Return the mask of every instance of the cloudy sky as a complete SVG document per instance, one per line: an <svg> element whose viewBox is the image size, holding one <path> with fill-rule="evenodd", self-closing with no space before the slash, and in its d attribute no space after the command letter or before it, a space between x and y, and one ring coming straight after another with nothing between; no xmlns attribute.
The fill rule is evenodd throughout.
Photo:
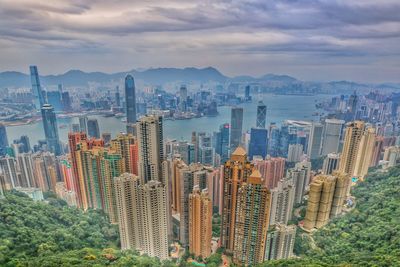
<svg viewBox="0 0 400 267"><path fill-rule="evenodd" d="M0 0L0 71L13 70L27 72L30 64L37 64L42 74L58 74L71 69L112 72L129 70L133 68L166 67L183 67L188 66L201 67L214 66L228 76L249 74L255 76L267 73L288 74L304 80L339 80L344 79L369 82L400 82L400 0L283 0L279 1L257 0L230 1L226 0L216 1L201 0L197 1L178 0L170 1L148 0L45 0Z"/></svg>

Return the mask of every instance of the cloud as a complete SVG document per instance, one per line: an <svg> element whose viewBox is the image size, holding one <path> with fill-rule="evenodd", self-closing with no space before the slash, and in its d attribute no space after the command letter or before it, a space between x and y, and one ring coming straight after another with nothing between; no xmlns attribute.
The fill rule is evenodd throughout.
<svg viewBox="0 0 400 267"><path fill-rule="evenodd" d="M286 66L296 76L296 72L292 66L306 66L316 61L325 62L327 71L332 66L343 64L354 67L367 61L371 70L379 68L386 61L388 66L399 67L393 62L400 59L399 41L400 37L400 5L399 1L383 0L378 1L368 0L360 1L330 0L291 0L273 1L255 0L185 1L181 0L163 1L94 0L90 1L45 0L0 0L0 44L6 44L0 53L0 70L21 68L23 63L22 55L31 61L42 60L44 56L51 54L53 58L46 58L44 69L62 71L72 68L86 68L90 70L122 70L127 67L180 66L187 64L195 66L207 65L215 65L232 74L258 74L275 71L265 60L279 56L283 59L279 68L284 70ZM248 65L249 58L257 62L258 68L254 70ZM240 65L233 67L226 57ZM400 79L389 73L387 79ZM20 60L14 60L17 54ZM211 63L205 64L206 58ZM367 79L375 79L369 75ZM69 56L75 54L76 58Z"/></svg>

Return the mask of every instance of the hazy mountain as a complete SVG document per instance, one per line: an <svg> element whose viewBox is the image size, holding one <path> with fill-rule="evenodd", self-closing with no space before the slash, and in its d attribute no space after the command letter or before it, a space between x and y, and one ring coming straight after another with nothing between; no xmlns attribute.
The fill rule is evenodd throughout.
<svg viewBox="0 0 400 267"><path fill-rule="evenodd" d="M161 84L169 82L191 82L193 81L206 82L210 81L223 82L228 79L216 69L211 67L201 69L195 68L186 68L182 69L174 68L154 68L142 71L135 70L110 74L101 72L85 72L78 70L71 70L63 74L57 75L49 75L40 77L42 84L46 86L56 85L60 83L64 84L66 86L87 86L87 84L91 82L104 83L122 80L129 73L133 75L135 79L142 80L146 83L153 84ZM30 77L26 74L18 72L2 72L0 75L0 87L30 87Z"/></svg>
<svg viewBox="0 0 400 267"><path fill-rule="evenodd" d="M154 68L143 70L133 70L125 72L112 73L94 72L84 72L80 70L71 70L63 74L53 75L41 76L41 81L44 86L53 86L61 83L66 86L86 86L90 83L106 84L116 82L121 82L128 73L132 74L136 80L142 81L146 84L157 85L173 82L189 83L192 82L201 82L203 83L211 81L223 83L227 82L240 84L247 83L266 88L268 92L297 93L305 92L308 93L331 93L348 92L353 90L376 89L389 90L400 89L400 83L365 84L348 81L330 81L332 82L301 81L293 77L287 75L267 74L259 77L245 76L227 77L213 67L199 68L188 67L183 69L177 68ZM30 78L28 74L12 71L0 72L0 88L30 87Z"/></svg>

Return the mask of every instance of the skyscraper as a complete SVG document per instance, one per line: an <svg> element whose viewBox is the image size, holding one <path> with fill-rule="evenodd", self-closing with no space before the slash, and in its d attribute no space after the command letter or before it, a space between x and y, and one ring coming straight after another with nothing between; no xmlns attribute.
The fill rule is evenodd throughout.
<svg viewBox="0 0 400 267"><path fill-rule="evenodd" d="M246 182L251 173L252 173L253 167L251 163L247 161L247 155L244 149L239 146L232 154L230 159L225 163L224 168L223 195L221 229L221 246L225 248L227 251L232 253L234 249L236 216L236 209L238 194L238 190L243 183Z"/></svg>
<svg viewBox="0 0 400 267"><path fill-rule="evenodd" d="M59 136L58 131L56 116L54 109L51 104L45 104L41 109L43 124L48 149L57 156L61 154L62 153L62 149L61 144L59 140Z"/></svg>
<svg viewBox="0 0 400 267"><path fill-rule="evenodd" d="M247 85L245 87L245 101L249 101L251 100L250 91L250 87L251 86Z"/></svg>
<svg viewBox="0 0 400 267"><path fill-rule="evenodd" d="M11 157L7 156L3 157L0 158L0 168L2 172L4 178L3 187L4 189L9 190L13 189L13 188L21 186L17 171L17 164L15 158Z"/></svg>
<svg viewBox="0 0 400 267"><path fill-rule="evenodd" d="M346 125L344 142L343 149L341 155L339 169L340 173L346 173L350 175L353 175L355 168L357 157L358 150L362 136L364 132L365 128L365 123L361 121L354 121Z"/></svg>
<svg viewBox="0 0 400 267"><path fill-rule="evenodd" d="M259 101L257 107L257 112L256 127L259 128L263 128L263 130L266 126L266 120L267 106L262 102L264 101Z"/></svg>
<svg viewBox="0 0 400 267"><path fill-rule="evenodd" d="M233 260L235 264L249 266L253 266L264 261L264 257L267 234L269 224L269 220L271 197L270 192L263 184L261 175L258 170L254 170L247 180L239 187L237 197L237 203L235 221L235 227L234 247Z"/></svg>
<svg viewBox="0 0 400 267"><path fill-rule="evenodd" d="M136 123L137 116L136 113L136 105L135 86L134 79L131 75L127 75L125 79L125 94L126 102L127 122L128 124L132 124Z"/></svg>
<svg viewBox="0 0 400 267"><path fill-rule="evenodd" d="M321 151L321 155L326 155L330 153L335 153L339 152L339 143L342 131L343 126L345 122L346 121L334 119L326 119L324 122L324 128L322 142Z"/></svg>
<svg viewBox="0 0 400 267"><path fill-rule="evenodd" d="M20 181L21 185L20 186L25 188L36 187L34 172L33 162L31 153L22 153L18 155L17 160L20 172L21 177Z"/></svg>
<svg viewBox="0 0 400 267"><path fill-rule="evenodd" d="M141 185L139 179L135 175L126 173L115 179L115 188L118 213L118 222L121 238L121 249L134 249L153 257L157 257L161 260L168 259L168 230L166 194L166 187L162 185L159 181L151 180L146 185Z"/></svg>
<svg viewBox="0 0 400 267"><path fill-rule="evenodd" d="M224 163L228 160L229 156L229 129L230 127L228 123L224 123L226 124L221 125L216 135L216 145L215 152L220 155L221 159L221 163Z"/></svg>
<svg viewBox="0 0 400 267"><path fill-rule="evenodd" d="M370 167L374 150L375 143L376 139L375 129L371 127L368 127L364 132L361 138L360 143L358 147L356 162L355 163L353 176L362 179L366 176L368 172L368 168Z"/></svg>
<svg viewBox="0 0 400 267"><path fill-rule="evenodd" d="M264 260L275 260L291 258L293 255L293 251L296 233L296 225L288 225L277 223L272 229L268 231L267 239L266 243L265 256Z"/></svg>
<svg viewBox="0 0 400 267"><path fill-rule="evenodd" d="M37 66L30 66L30 74L31 78L32 92L36 99L35 104L36 108L42 108L45 103L46 103L40 83L40 81Z"/></svg>
<svg viewBox="0 0 400 267"><path fill-rule="evenodd" d="M0 123L0 156L4 156L6 154L6 150L9 144L8 145L8 141L6 129L5 125Z"/></svg>
<svg viewBox="0 0 400 267"><path fill-rule="evenodd" d="M116 86L116 90L115 97L116 106L119 107L121 106L120 99L120 97L119 86Z"/></svg>
<svg viewBox="0 0 400 267"><path fill-rule="evenodd" d="M240 145L242 136L243 113L243 108L237 107L235 107L231 109L231 138L230 143L231 151L233 151Z"/></svg>
<svg viewBox="0 0 400 267"><path fill-rule="evenodd" d="M211 252L212 226L212 215L213 211L212 206L212 202L208 195L207 189L200 190L199 186L195 186L193 193L189 195L189 249L190 253L193 253L196 257L201 256L202 258L206 258L210 256Z"/></svg>
<svg viewBox="0 0 400 267"><path fill-rule="evenodd" d="M284 177L285 167L285 158L272 158L268 157L268 158L264 160L260 159L253 160L255 168L257 168L260 172L261 173L264 180L264 184L265 184L267 188L271 189L276 187L278 183L278 181Z"/></svg>
<svg viewBox="0 0 400 267"><path fill-rule="evenodd" d="M132 159L131 157L130 146L134 144L135 140L132 134L127 134L121 133L116 136L116 138L111 140L111 147L115 150L121 155L123 164L122 169L122 173L126 172L131 173L133 173Z"/></svg>
<svg viewBox="0 0 400 267"><path fill-rule="evenodd" d="M333 173L339 166L340 155L336 153L329 153L325 159L324 160L323 164L322 171L324 174L329 175Z"/></svg>
<svg viewBox="0 0 400 267"><path fill-rule="evenodd" d="M163 143L163 128L162 117L156 116L145 116L138 121L137 126L138 145L139 157L139 177L143 184L151 180L162 181L162 161L164 160Z"/></svg>
<svg viewBox="0 0 400 267"><path fill-rule="evenodd" d="M323 125L320 123L313 123L311 129L308 143L307 154L310 159L315 159L319 157L321 152L321 148L323 132Z"/></svg>
<svg viewBox="0 0 400 267"><path fill-rule="evenodd" d="M183 85L180 87L179 94L179 108L182 112L186 111L187 107L187 87Z"/></svg>
<svg viewBox="0 0 400 267"><path fill-rule="evenodd" d="M307 209L304 222L304 228L308 230L312 230L314 228L318 228L322 227L328 223L330 216L335 189L336 177L327 175L320 175L315 177L313 181L310 185L310 189L308 202Z"/></svg>
<svg viewBox="0 0 400 267"><path fill-rule="evenodd" d="M55 112L59 112L63 111L63 106L61 98L62 97L60 92L58 91L47 91L46 96L47 94L47 103L52 105L55 111Z"/></svg>
<svg viewBox="0 0 400 267"><path fill-rule="evenodd" d="M100 138L100 133L98 121L97 119L89 119L87 122L87 128L89 137L96 138Z"/></svg>
<svg viewBox="0 0 400 267"><path fill-rule="evenodd" d="M252 160L254 156L260 156L263 158L265 158L267 154L267 142L268 134L266 129L260 128L251 128L250 136L249 151L249 159Z"/></svg>
<svg viewBox="0 0 400 267"><path fill-rule="evenodd" d="M88 121L88 117L84 115L83 115L79 117L79 122L80 132L82 132L86 134L87 135L88 135L87 126Z"/></svg>
<svg viewBox="0 0 400 267"><path fill-rule="evenodd" d="M287 179L283 179L279 181L277 187L271 190L271 205L270 212L269 225L274 225L278 223L287 224L289 220L291 220L293 209L295 194L295 188L292 177Z"/></svg>

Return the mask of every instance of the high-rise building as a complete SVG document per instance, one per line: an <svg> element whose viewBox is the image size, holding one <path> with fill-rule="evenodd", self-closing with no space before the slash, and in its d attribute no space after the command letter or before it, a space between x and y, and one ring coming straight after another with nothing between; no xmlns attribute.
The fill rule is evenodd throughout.
<svg viewBox="0 0 400 267"><path fill-rule="evenodd" d="M137 112L136 108L136 104L135 85L134 79L131 75L127 75L125 79L125 95L127 118L127 122L128 124L132 124L136 123L137 117L136 112Z"/></svg>
<svg viewBox="0 0 400 267"><path fill-rule="evenodd" d="M148 183L140 187L140 198L139 203L141 203L140 209L142 212L141 217L141 227L143 235L141 239L143 243L141 247L142 252L152 257L157 257L161 260L168 259L168 230L169 226L167 206L167 190L165 185L158 181L154 180L149 180Z"/></svg>
<svg viewBox="0 0 400 267"><path fill-rule="evenodd" d="M334 119L326 119L324 122L324 128L322 142L321 151L321 155L325 156L326 155L330 153L335 153L339 152L339 144L343 126L345 122L346 121Z"/></svg>
<svg viewBox="0 0 400 267"><path fill-rule="evenodd" d="M375 129L373 128L367 128L364 132L361 138L360 143L358 147L356 162L355 163L353 176L355 177L359 177L360 179L364 179L368 172L368 168L370 167L373 155L376 139Z"/></svg>
<svg viewBox="0 0 400 267"><path fill-rule="evenodd" d="M222 201L223 199L222 208L221 233L221 246L225 248L227 251L232 253L234 249L236 216L236 210L238 195L238 190L242 183L246 182L251 173L252 173L253 167L251 163L247 161L247 155L245 150L239 146L232 154L230 159L224 164L223 192Z"/></svg>
<svg viewBox="0 0 400 267"><path fill-rule="evenodd" d="M6 129L5 125L0 123L0 156L4 156L6 153L7 148L9 144L8 145L8 141Z"/></svg>
<svg viewBox="0 0 400 267"><path fill-rule="evenodd" d="M183 85L180 87L179 94L179 108L182 112L186 111L187 107L187 87Z"/></svg>
<svg viewBox="0 0 400 267"><path fill-rule="evenodd" d="M233 107L231 110L231 126L230 143L231 151L234 151L241 143L242 134L243 116L243 108L239 107Z"/></svg>
<svg viewBox="0 0 400 267"><path fill-rule="evenodd" d="M293 183L293 179L283 179L278 182L278 186L271 190L271 199L270 216L269 225L274 225L278 223L287 224L289 220L291 220L293 209L294 200L295 194L295 188Z"/></svg>
<svg viewBox="0 0 400 267"><path fill-rule="evenodd" d="M119 90L119 86L116 86L115 101L115 103L117 107L121 107L120 94Z"/></svg>
<svg viewBox="0 0 400 267"><path fill-rule="evenodd" d="M84 115L83 115L79 117L79 122L80 132L85 133L87 136L88 134L87 125L88 121L88 117Z"/></svg>
<svg viewBox="0 0 400 267"><path fill-rule="evenodd" d="M134 249L140 250L143 234L140 227L141 216L138 189L139 191L139 181L138 177L132 174L124 173L122 175L114 178L116 203L118 218L118 224L122 250Z"/></svg>
<svg viewBox="0 0 400 267"><path fill-rule="evenodd" d="M270 191L263 185L261 174L258 170L254 170L247 180L238 188L235 222L235 230L234 245L233 260L235 264L249 266L253 266L264 261L264 257L267 234L269 223L269 219L271 199Z"/></svg>
<svg viewBox="0 0 400 267"><path fill-rule="evenodd" d="M105 145L109 145L111 141L112 138L111 133L107 132L103 132L101 135L101 139L104 141Z"/></svg>
<svg viewBox="0 0 400 267"><path fill-rule="evenodd" d="M180 201L179 207L180 213L180 233L179 235L181 244L185 246L189 245L189 215L190 211L189 204L189 195L192 193L194 186L198 186L200 190L207 188L208 170L201 164L192 164L188 166L179 165L176 167L183 167L179 169L179 174L178 179L180 193L179 194L180 199L177 201Z"/></svg>
<svg viewBox="0 0 400 267"><path fill-rule="evenodd" d="M267 143L268 133L266 129L260 128L251 128L250 136L249 151L249 159L252 160L254 156L260 156L263 158L265 158L267 154Z"/></svg>
<svg viewBox="0 0 400 267"><path fill-rule="evenodd" d="M64 91L66 92L62 92L62 100L63 110L66 112L68 112L72 111L71 99L69 93L70 92Z"/></svg>
<svg viewBox="0 0 400 267"><path fill-rule="evenodd" d="M32 155L31 153L22 153L18 155L17 159L18 165L21 175L20 182L20 186L25 188L32 187L36 187L34 172L34 168L33 164Z"/></svg>
<svg viewBox="0 0 400 267"><path fill-rule="evenodd" d="M311 129L308 143L307 154L310 159L315 159L319 157L320 157L322 140L323 134L323 125L320 123L313 123Z"/></svg>
<svg viewBox="0 0 400 267"><path fill-rule="evenodd" d="M336 153L329 153L325 159L324 160L322 170L323 174L329 175L331 174L339 167L340 155Z"/></svg>
<svg viewBox="0 0 400 267"><path fill-rule="evenodd" d="M314 228L320 228L327 224L329 220L334 196L335 189L336 177L327 175L317 175L314 179L310 186L309 198L308 200L307 209L304 222L304 228L308 230L312 230Z"/></svg>
<svg viewBox="0 0 400 267"><path fill-rule="evenodd" d="M120 231L122 249L134 249L153 257L157 257L161 260L168 259L168 228L166 194L166 187L162 185L159 181L151 180L146 185L141 185L139 179L135 175L126 173L115 179L115 188L118 213L118 223Z"/></svg>
<svg viewBox="0 0 400 267"><path fill-rule="evenodd" d="M32 157L34 168L35 185L43 192L51 191L55 192L57 180L57 173L56 158L54 154L47 151L43 152L39 152L32 155Z"/></svg>
<svg viewBox="0 0 400 267"><path fill-rule="evenodd" d="M259 101L257 107L257 112L256 127L259 128L265 129L266 125L266 120L267 106L261 101Z"/></svg>
<svg viewBox="0 0 400 267"><path fill-rule="evenodd" d="M290 162L300 162L302 158L303 154L303 145L301 144L289 144L288 149L287 161Z"/></svg>
<svg viewBox="0 0 400 267"><path fill-rule="evenodd" d="M268 157L268 158L264 160L262 159L257 159L253 161L254 163L255 168L257 168L260 172L261 173L264 180L264 184L265 184L267 188L271 189L276 187L278 183L278 181L282 179L284 177L285 159L280 157L276 158L272 158Z"/></svg>
<svg viewBox="0 0 400 267"><path fill-rule="evenodd" d="M287 176L293 180L293 183L295 188L294 203L296 204L300 204L303 200L304 195L309 184L311 175L311 163L306 161L302 162L300 162L296 164L294 168L288 170L287 175Z"/></svg>
<svg viewBox="0 0 400 267"><path fill-rule="evenodd" d="M194 186L193 193L189 195L189 249L190 253L193 253L196 257L200 256L205 259L211 255L212 223L212 218L213 214L212 203L211 199L209 198L207 189L200 190L199 186Z"/></svg>
<svg viewBox="0 0 400 267"><path fill-rule="evenodd" d="M131 145L135 144L135 140L132 134L127 134L121 133L116 136L116 138L111 140L111 147L121 155L123 164L122 169L122 173L126 172L129 173L133 173L134 166L132 165L132 161L130 147Z"/></svg>
<svg viewBox="0 0 400 267"><path fill-rule="evenodd" d="M31 78L32 92L36 99L35 98L35 103L36 108L42 108L45 103L46 103L45 98L45 97L43 94L42 88L40 84L40 81L37 66L30 66L30 74Z"/></svg>
<svg viewBox="0 0 400 267"><path fill-rule="evenodd" d="M376 136L373 153L370 165L370 167L376 167L381 159L382 158L383 146L384 137L380 136Z"/></svg>
<svg viewBox="0 0 400 267"><path fill-rule="evenodd" d="M250 86L248 85L246 86L245 87L245 101L249 101L251 100L250 91Z"/></svg>
<svg viewBox="0 0 400 267"><path fill-rule="evenodd" d="M266 243L265 256L264 260L275 260L291 258L293 255L293 251L296 233L296 225L288 225L277 223L272 229L268 231L267 239Z"/></svg>
<svg viewBox="0 0 400 267"><path fill-rule="evenodd" d="M340 173L336 171L335 171L331 174L336 177L335 189L333 198L332 202L332 206L330 212L330 218L332 218L338 216L342 211L343 206L346 198L346 187L350 178L347 174Z"/></svg>
<svg viewBox="0 0 400 267"><path fill-rule="evenodd" d="M86 193L84 180L81 170L80 172L80 167L76 151L77 151L78 144L87 140L86 133L82 132L74 132L68 134L69 146L69 150L71 158L74 178L74 187L77 191L76 190L77 201L78 207L83 208L85 211L88 207L86 199Z"/></svg>
<svg viewBox="0 0 400 267"><path fill-rule="evenodd" d="M100 138L100 133L98 121L97 119L88 119L87 124L88 136L92 138Z"/></svg>
<svg viewBox="0 0 400 267"><path fill-rule="evenodd" d="M31 151L30 141L28 136L26 135L22 135L19 140L19 142L22 146L22 151L25 153L27 153Z"/></svg>
<svg viewBox="0 0 400 267"><path fill-rule="evenodd" d="M163 128L162 117L149 115L151 116L146 116L140 119L137 124L138 147L139 155L139 177L142 181L142 183L146 183L151 180L162 181L162 162L164 159L163 132Z"/></svg>
<svg viewBox="0 0 400 267"><path fill-rule="evenodd" d="M54 109L51 104L45 104L41 109L43 124L46 140L48 149L57 156L61 154L62 153L62 149L61 144L59 138L56 116Z"/></svg>
<svg viewBox="0 0 400 267"><path fill-rule="evenodd" d="M398 146L391 146L386 148L385 149L383 159L383 161L387 162L387 167L392 167L397 166L400 160L400 147Z"/></svg>
<svg viewBox="0 0 400 267"><path fill-rule="evenodd" d="M20 187L21 185L18 172L17 171L17 164L15 158L11 157L7 156L3 157L0 158L0 168L2 171L4 181L3 182L3 188L6 190L10 190L16 187Z"/></svg>
<svg viewBox="0 0 400 267"><path fill-rule="evenodd" d="M365 123L362 121L354 121L346 125L344 141L343 149L341 155L339 169L340 173L346 173L353 176L357 159L357 155L361 139L363 135L365 128Z"/></svg>
<svg viewBox="0 0 400 267"><path fill-rule="evenodd" d="M224 123L226 124L221 125L216 135L216 144L215 151L221 158L221 162L224 163L228 160L229 156L229 129L230 127L228 123Z"/></svg>

